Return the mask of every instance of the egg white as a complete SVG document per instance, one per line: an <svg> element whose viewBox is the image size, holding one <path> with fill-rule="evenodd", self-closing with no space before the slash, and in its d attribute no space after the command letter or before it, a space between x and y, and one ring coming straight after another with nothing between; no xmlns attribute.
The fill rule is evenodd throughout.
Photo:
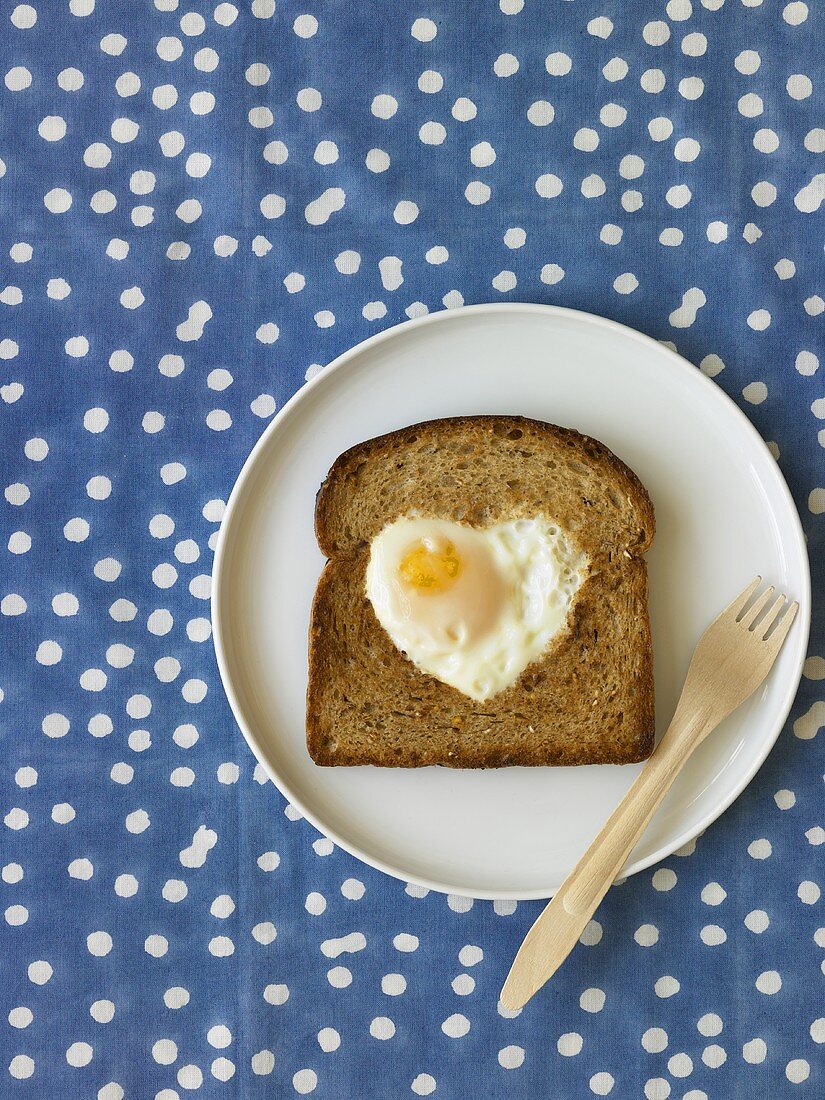
<svg viewBox="0 0 825 1100"><path fill-rule="evenodd" d="M481 703L514 683L528 665L545 651L556 634L564 627L573 600L588 571L587 556L574 546L556 522L542 515L477 528L442 519L406 516L388 524L372 541L366 576L366 591L378 620L397 647L421 670ZM423 591L406 582L399 568L411 548L422 545L433 550L451 542L461 564L457 579L443 592Z"/></svg>

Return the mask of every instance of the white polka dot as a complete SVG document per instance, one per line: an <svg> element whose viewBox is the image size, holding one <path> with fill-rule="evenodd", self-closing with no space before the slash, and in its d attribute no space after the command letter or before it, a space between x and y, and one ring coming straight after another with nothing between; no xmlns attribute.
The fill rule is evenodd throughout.
<svg viewBox="0 0 825 1100"><path fill-rule="evenodd" d="M464 190L465 197L470 204L476 206L485 204L491 198L491 189L487 184L481 181L471 181Z"/></svg>
<svg viewBox="0 0 825 1100"><path fill-rule="evenodd" d="M29 823L29 816L27 812L21 808L15 807L10 810L4 817L4 824L9 828L15 830L19 830L27 827Z"/></svg>
<svg viewBox="0 0 825 1100"><path fill-rule="evenodd" d="M407 985L406 980L402 975L396 973L392 973L383 976L381 980L381 989L384 994L390 996L398 996L404 993Z"/></svg>
<svg viewBox="0 0 825 1100"><path fill-rule="evenodd" d="M11 1026L19 1029L23 1029L30 1025L34 1018L33 1014L29 1008L21 1006L13 1009L9 1012L8 1019Z"/></svg>
<svg viewBox="0 0 825 1100"><path fill-rule="evenodd" d="M58 74L57 82L61 90L69 92L76 91L83 87L85 77L82 72L75 68L70 67L63 70Z"/></svg>
<svg viewBox="0 0 825 1100"><path fill-rule="evenodd" d="M293 31L299 38L308 39L312 37L317 33L318 27L318 20L314 15L308 14L297 16L293 23Z"/></svg>
<svg viewBox="0 0 825 1100"><path fill-rule="evenodd" d="M134 896L138 892L139 886L138 880L133 875L127 874L122 874L117 877L114 884L114 891L118 896L126 898Z"/></svg>
<svg viewBox="0 0 825 1100"><path fill-rule="evenodd" d="M312 915L319 915L323 913L327 906L326 899L319 892L312 892L305 898L305 909Z"/></svg>
<svg viewBox="0 0 825 1100"><path fill-rule="evenodd" d="M446 138L446 129L442 124L430 121L424 123L419 130L419 139L422 143L430 145L441 145Z"/></svg>
<svg viewBox="0 0 825 1100"><path fill-rule="evenodd" d="M591 988L584 990L580 997L579 1003L582 1010L592 1013L598 1013L603 1009L605 1002L605 992L597 988Z"/></svg>
<svg viewBox="0 0 825 1100"><path fill-rule="evenodd" d="M785 1074L788 1080L792 1083L801 1083L807 1080L810 1075L810 1064L804 1059L796 1059L789 1061L785 1069Z"/></svg>
<svg viewBox="0 0 825 1100"><path fill-rule="evenodd" d="M727 941L727 934L721 926L709 924L703 927L700 932L700 937L703 943L709 946L717 946Z"/></svg>
<svg viewBox="0 0 825 1100"><path fill-rule="evenodd" d="M352 974L350 970L343 966L337 966L330 969L327 973L327 979L330 985L334 988L347 988L352 982Z"/></svg>
<svg viewBox="0 0 825 1100"><path fill-rule="evenodd" d="M669 205L677 209L683 208L691 201L692 195L690 189L685 185L675 185L667 190L665 198Z"/></svg>
<svg viewBox="0 0 825 1100"><path fill-rule="evenodd" d="M812 82L808 76L803 74L794 74L787 79L786 89L789 96L795 100L804 100L811 96L813 89Z"/></svg>
<svg viewBox="0 0 825 1100"><path fill-rule="evenodd" d="M367 168L374 173L380 173L386 171L390 166L391 161L389 155L383 150L374 148L369 151L365 159L365 163Z"/></svg>
<svg viewBox="0 0 825 1100"><path fill-rule="evenodd" d="M563 76L568 74L572 68L572 60L565 52L554 52L547 56L545 60L545 66L548 73L553 76Z"/></svg>
<svg viewBox="0 0 825 1100"><path fill-rule="evenodd" d="M679 93L686 99L692 101L699 99L704 94L704 82L701 78L694 76L681 79L678 86Z"/></svg>
<svg viewBox="0 0 825 1100"><path fill-rule="evenodd" d="M811 376L815 374L819 367L819 359L816 354L810 351L800 351L796 357L795 364L797 371L804 376Z"/></svg>
<svg viewBox="0 0 825 1100"><path fill-rule="evenodd" d="M661 141L666 140L672 135L673 129L673 124L670 119L663 117L658 117L651 120L648 126L648 131L653 141Z"/></svg>
<svg viewBox="0 0 825 1100"><path fill-rule="evenodd" d="M649 947L655 945L659 939L659 932L655 925L649 924L644 924L639 927L634 934L634 938L637 944L644 947Z"/></svg>
<svg viewBox="0 0 825 1100"><path fill-rule="evenodd" d="M416 203L408 200L403 200L396 205L393 216L395 221L401 225L406 225L410 224L416 220L419 214L419 209Z"/></svg>
<svg viewBox="0 0 825 1100"><path fill-rule="evenodd" d="M117 207L117 199L110 191L103 189L94 193L90 200L90 208L96 213L101 214L105 214L109 213Z"/></svg>
<svg viewBox="0 0 825 1100"><path fill-rule="evenodd" d="M760 405L767 399L768 393L767 386L762 382L753 382L744 387L742 392L744 399L751 404ZM749 854L755 859L766 859L771 853L771 847L768 841L756 841L748 847ZM750 327L759 327L757 324Z"/></svg>
<svg viewBox="0 0 825 1100"><path fill-rule="evenodd" d="M536 192L542 197L550 199L558 196L561 192L563 188L563 183L556 175L548 173L541 176L536 180L535 187Z"/></svg>
<svg viewBox="0 0 825 1100"><path fill-rule="evenodd" d="M127 815L125 822L127 831L134 834L139 834L145 831L150 825L150 820L148 815L145 810L137 810Z"/></svg>
<svg viewBox="0 0 825 1100"><path fill-rule="evenodd" d="M643 39L648 45L656 47L663 45L670 39L670 28L663 20L649 22L643 27L642 34Z"/></svg>
<svg viewBox="0 0 825 1100"><path fill-rule="evenodd" d="M707 50L707 39L705 35L696 31L685 36L681 43L682 52L687 56L696 57L704 56Z"/></svg>
<svg viewBox="0 0 825 1100"><path fill-rule="evenodd" d="M86 942L89 953L95 956L101 957L109 954L112 949L113 945L112 937L106 931L98 931L90 934L87 938Z"/></svg>
<svg viewBox="0 0 825 1100"><path fill-rule="evenodd" d="M503 53L497 57L493 65L493 70L496 76L501 78L505 78L515 74L519 68L519 63L518 59L515 55L508 53Z"/></svg>
<svg viewBox="0 0 825 1100"><path fill-rule="evenodd" d="M340 1034L333 1028L327 1027L321 1029L317 1035L317 1040L321 1050L327 1053L335 1051L340 1047L341 1041Z"/></svg>
<svg viewBox="0 0 825 1100"><path fill-rule="evenodd" d="M607 103L601 109L599 115L600 121L602 125L609 128L613 128L621 126L626 120L627 116L627 110L620 105L613 103Z"/></svg>
<svg viewBox="0 0 825 1100"><path fill-rule="evenodd" d="M63 188L54 188L44 195L44 204L51 213L60 214L67 212L72 205L72 196L69 191Z"/></svg>
<svg viewBox="0 0 825 1100"><path fill-rule="evenodd" d="M392 1020L387 1017L376 1017L371 1021L369 1030L372 1037L381 1040L386 1040L390 1039L395 1035L396 1029Z"/></svg>
<svg viewBox="0 0 825 1100"><path fill-rule="evenodd" d="M796 26L800 25L807 20L809 12L807 3L795 1L787 4L783 10L783 18L785 22L792 26Z"/></svg>
<svg viewBox="0 0 825 1100"><path fill-rule="evenodd" d="M69 720L64 715L57 713L52 713L45 716L41 725L44 734L52 738L59 738L64 736L69 732L70 726Z"/></svg>
<svg viewBox="0 0 825 1100"><path fill-rule="evenodd" d="M663 1029L654 1027L646 1030L641 1039L641 1046L649 1053L659 1053L667 1047L669 1041L667 1033Z"/></svg>
<svg viewBox="0 0 825 1100"><path fill-rule="evenodd" d="M744 117L749 118L757 117L762 114L764 108L762 100L756 93L748 93L740 97L738 104L739 113Z"/></svg>
<svg viewBox="0 0 825 1100"><path fill-rule="evenodd" d="M676 994L681 988L680 983L673 977L668 975L662 977L657 980L654 986L654 990L657 996L661 998L668 998Z"/></svg>
<svg viewBox="0 0 825 1100"><path fill-rule="evenodd" d="M701 150L699 142L691 138L682 138L675 143L674 150L674 155L677 160L687 163L692 162L698 157Z"/></svg>
<svg viewBox="0 0 825 1100"><path fill-rule="evenodd" d="M638 280L634 274L630 273L625 273L618 276L614 281L613 286L616 291L621 294L630 294L638 288L639 284Z"/></svg>
<svg viewBox="0 0 825 1100"><path fill-rule="evenodd" d="M109 775L112 781L122 785L126 785L131 782L134 776L134 769L129 765L123 762L120 762L113 765Z"/></svg>
<svg viewBox="0 0 825 1100"><path fill-rule="evenodd" d="M207 1033L207 1042L212 1046L218 1049L224 1049L232 1043L233 1039L231 1031L225 1025L221 1024L212 1026Z"/></svg>
<svg viewBox="0 0 825 1100"><path fill-rule="evenodd" d="M28 967L27 974L30 981L36 985L44 985L50 980L53 974L53 969L49 962L42 960L32 962Z"/></svg>
<svg viewBox="0 0 825 1100"><path fill-rule="evenodd" d="M765 1042L760 1037L744 1044L742 1053L745 1061L751 1064L759 1064L764 1061L767 1053L767 1048Z"/></svg>
<svg viewBox="0 0 825 1100"><path fill-rule="evenodd" d="M492 279L492 286L498 291L504 293L513 290L517 284L517 278L514 272L506 270L501 272Z"/></svg>
<svg viewBox="0 0 825 1100"><path fill-rule="evenodd" d="M638 191L634 190L629 190L624 192L621 199L622 207L628 212L635 212L642 208L644 203L642 194Z"/></svg>
<svg viewBox="0 0 825 1100"><path fill-rule="evenodd" d="M654 889L661 892L665 892L670 890L676 885L677 879L675 872L667 868L661 868L654 872L651 882Z"/></svg>
<svg viewBox="0 0 825 1100"><path fill-rule="evenodd" d="M450 1016L442 1023L441 1028L444 1034L451 1038L460 1038L466 1035L470 1029L470 1023L468 1019L461 1014L456 1013Z"/></svg>
<svg viewBox="0 0 825 1100"><path fill-rule="evenodd" d="M36 659L41 665L50 666L59 663L62 658L63 652L62 647L55 641L51 640L47 640L40 643L37 649L36 655Z"/></svg>
<svg viewBox="0 0 825 1100"><path fill-rule="evenodd" d="M590 152L595 150L598 146L600 141L598 133L591 128L583 127L578 130L574 136L573 141L574 147L580 151Z"/></svg>
<svg viewBox="0 0 825 1100"><path fill-rule="evenodd" d="M38 127L38 133L42 139L50 142L59 141L65 136L67 128L65 120L61 116L51 115L43 118Z"/></svg>
<svg viewBox="0 0 825 1100"><path fill-rule="evenodd" d="M5 865L2 870L2 879L5 883L12 884L16 883L22 880L24 876L23 868L19 864L13 863Z"/></svg>
<svg viewBox="0 0 825 1100"><path fill-rule="evenodd" d="M572 1057L576 1056L581 1052L583 1045L583 1040L581 1035L574 1032L562 1034L557 1041L557 1049L559 1054L565 1057Z"/></svg>
<svg viewBox="0 0 825 1100"><path fill-rule="evenodd" d="M177 1080L179 1085L183 1088L189 1090L199 1089L203 1081L203 1074L199 1067L193 1064L181 1066L177 1073Z"/></svg>
<svg viewBox="0 0 825 1100"><path fill-rule="evenodd" d="M804 904L812 905L818 902L821 894L820 887L814 882L805 880L798 887L797 895Z"/></svg>
<svg viewBox="0 0 825 1100"><path fill-rule="evenodd" d="M545 126L553 122L555 115L555 111L551 103L545 100L537 100L530 105L527 112L527 119L535 126Z"/></svg>
<svg viewBox="0 0 825 1100"><path fill-rule="evenodd" d="M476 984L474 979L468 974L459 974L452 980L451 985L454 992L460 996L467 996L473 992Z"/></svg>
<svg viewBox="0 0 825 1100"><path fill-rule="evenodd" d="M777 190L775 186L769 182L765 181L760 181L751 189L751 196L755 204L760 207L765 207L769 206L776 200L777 194Z"/></svg>
<svg viewBox="0 0 825 1100"><path fill-rule="evenodd" d="M437 26L433 20L426 18L418 18L412 23L411 32L412 37L420 42L425 43L432 41L437 36Z"/></svg>
<svg viewBox="0 0 825 1100"><path fill-rule="evenodd" d="M766 995L774 995L782 988L782 980L780 974L776 971L765 971L756 979L755 986L758 991Z"/></svg>
<svg viewBox="0 0 825 1100"><path fill-rule="evenodd" d="M728 239L729 228L726 223L719 221L714 221L709 224L706 231L707 239L712 243L721 243Z"/></svg>
<svg viewBox="0 0 825 1100"><path fill-rule="evenodd" d="M228 27L233 25L238 16L238 9L233 3L223 2L218 4L214 11L213 16L215 22L221 26Z"/></svg>
<svg viewBox="0 0 825 1100"><path fill-rule="evenodd" d="M33 1074L35 1070L35 1062L29 1055L18 1054L13 1057L10 1062L8 1068L10 1074L14 1079L23 1080L30 1078Z"/></svg>
<svg viewBox="0 0 825 1100"><path fill-rule="evenodd" d="M270 984L265 987L263 994L263 999L268 1003L272 1005L282 1005L289 999L289 988L284 984Z"/></svg>
<svg viewBox="0 0 825 1100"><path fill-rule="evenodd" d="M5 84L9 91L15 92L27 89L32 84L32 76L30 71L24 66L15 66L8 71L5 76Z"/></svg>
<svg viewBox="0 0 825 1100"><path fill-rule="evenodd" d="M304 88L297 93L296 102L300 109L306 112L311 113L319 110L322 105L322 97L320 92L314 88ZM391 117L391 115L381 115L377 117ZM387 100L392 99L392 97L385 97Z"/></svg>
<svg viewBox="0 0 825 1100"><path fill-rule="evenodd" d="M87 727L90 734L98 739L109 735L113 729L113 724L111 718L105 714L96 714L90 719Z"/></svg>
<svg viewBox="0 0 825 1100"><path fill-rule="evenodd" d="M452 109L452 115L458 121L465 122L470 121L476 117L477 113L477 108L474 102L466 97L459 97L455 102Z"/></svg>
<svg viewBox="0 0 825 1100"><path fill-rule="evenodd" d="M517 1069L523 1064L525 1057L525 1051L521 1046L510 1045L499 1050L498 1055L498 1061L500 1066L505 1069Z"/></svg>
<svg viewBox="0 0 825 1100"><path fill-rule="evenodd" d="M594 1094L601 1096L607 1095L612 1091L615 1081L610 1073L602 1071L592 1076L589 1081L589 1087Z"/></svg>
<svg viewBox="0 0 825 1100"><path fill-rule="evenodd" d="M442 90L444 81L442 76L439 72L432 70L426 70L420 74L418 81L418 87L420 91L426 94L436 94Z"/></svg>
<svg viewBox="0 0 825 1100"><path fill-rule="evenodd" d="M96 1001L89 1006L89 1013L91 1019L100 1024L110 1024L114 1018L114 1001Z"/></svg>
<svg viewBox="0 0 825 1100"><path fill-rule="evenodd" d="M432 1094L436 1088L436 1080L430 1074L422 1073L416 1076L411 1084L411 1089L417 1096L427 1096Z"/></svg>

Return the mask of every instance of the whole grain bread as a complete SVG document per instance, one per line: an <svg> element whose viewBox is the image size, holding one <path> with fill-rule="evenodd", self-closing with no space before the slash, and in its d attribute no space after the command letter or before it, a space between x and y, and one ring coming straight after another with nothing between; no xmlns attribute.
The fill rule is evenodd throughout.
<svg viewBox="0 0 825 1100"><path fill-rule="evenodd" d="M412 426L356 445L336 459L317 495L315 523L318 543L328 560L317 587L310 624L306 743L314 762L323 765L494 767L509 765L564 765L642 761L652 751L654 730L652 647L648 615L645 553L654 538L654 512L648 494L634 473L600 442L572 430L516 416L477 416L438 420ZM564 628L511 686L481 703L421 671L396 647L377 619L364 587L371 541L388 523L411 512L481 526L543 514L557 522L590 560L589 572L576 594Z"/></svg>

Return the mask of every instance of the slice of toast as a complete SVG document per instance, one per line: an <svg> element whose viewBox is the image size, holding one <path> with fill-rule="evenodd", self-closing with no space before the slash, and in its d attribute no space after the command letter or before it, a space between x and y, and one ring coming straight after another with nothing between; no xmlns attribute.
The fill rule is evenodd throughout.
<svg viewBox="0 0 825 1100"><path fill-rule="evenodd" d="M475 416L424 422L359 444L337 458L318 494L315 517L317 541L328 560L317 587L310 624L306 744L316 764L414 767L437 764L465 768L636 762L651 754L654 734L653 664L644 555L655 535L654 511L647 493L635 474L601 443L569 429L514 416ZM412 513L481 526L542 514L554 520L589 558L589 571L573 601L565 626L511 686L480 703L418 669L395 645L377 619L364 585L371 541L388 523Z"/></svg>

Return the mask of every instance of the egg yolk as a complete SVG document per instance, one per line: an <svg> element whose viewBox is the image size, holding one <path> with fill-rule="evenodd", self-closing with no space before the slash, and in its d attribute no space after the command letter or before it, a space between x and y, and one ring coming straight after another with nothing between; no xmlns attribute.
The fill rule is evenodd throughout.
<svg viewBox="0 0 825 1100"><path fill-rule="evenodd" d="M448 540L438 548L420 539L405 555L398 565L398 573L405 584L423 594L442 594L451 588L462 571L462 563L453 543Z"/></svg>

